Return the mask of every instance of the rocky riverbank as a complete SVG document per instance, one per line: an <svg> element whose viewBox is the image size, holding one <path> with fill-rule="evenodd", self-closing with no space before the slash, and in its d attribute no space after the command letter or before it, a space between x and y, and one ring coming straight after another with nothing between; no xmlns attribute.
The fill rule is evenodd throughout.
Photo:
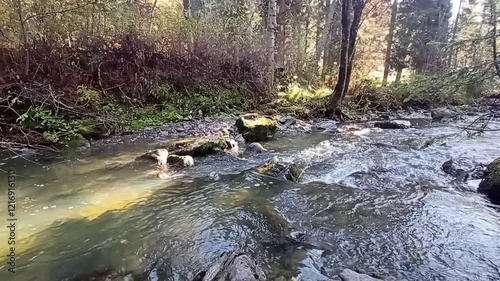
<svg viewBox="0 0 500 281"><path fill-rule="evenodd" d="M116 135L90 142L92 146L100 147L119 144L130 144L151 143L180 138L210 136L219 134L222 130L231 128L233 132L236 131L236 122L239 116L212 118L206 118L202 120L189 120L141 129L121 135ZM372 121L376 122L375 126L384 129L404 129L410 126L405 119L416 119L428 120L428 122L438 122L445 121L467 115L488 112L488 108L463 106L461 107L439 108L431 110L409 111L381 112L372 113L353 116L349 122L368 122ZM269 117L277 122L278 125L276 134L287 134L308 133L314 131L321 131L329 133L333 133L338 132L337 128L338 122L329 119L313 118L315 119L304 120L291 116L274 115ZM243 141L243 139L238 139L238 141Z"/></svg>

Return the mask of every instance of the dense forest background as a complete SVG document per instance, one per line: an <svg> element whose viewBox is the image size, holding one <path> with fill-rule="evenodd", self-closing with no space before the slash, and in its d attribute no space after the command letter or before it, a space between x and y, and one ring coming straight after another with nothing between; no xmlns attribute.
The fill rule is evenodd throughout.
<svg viewBox="0 0 500 281"><path fill-rule="evenodd" d="M84 138L97 138L115 132L189 118L196 118L258 109L267 113L295 114L300 117L333 116L341 117L354 112L467 104L479 102L483 96L499 95L500 62L497 53L499 0L152 0L0 0L0 115L1 145L6 146L65 143Z"/></svg>

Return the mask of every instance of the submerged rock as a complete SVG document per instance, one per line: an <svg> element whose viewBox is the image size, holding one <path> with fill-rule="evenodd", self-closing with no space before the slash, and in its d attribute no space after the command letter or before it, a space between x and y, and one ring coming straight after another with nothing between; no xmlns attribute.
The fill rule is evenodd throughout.
<svg viewBox="0 0 500 281"><path fill-rule="evenodd" d="M356 272L349 269L344 269L339 275L337 279L337 280L346 281L379 281L383 279L378 279L365 274L361 274Z"/></svg>
<svg viewBox="0 0 500 281"><path fill-rule="evenodd" d="M194 165L194 160L191 156L187 155L181 155L183 156L175 155L170 155L167 160L169 165L181 167L190 167Z"/></svg>
<svg viewBox="0 0 500 281"><path fill-rule="evenodd" d="M489 164L486 170L484 178L479 185L478 192L485 194L494 199L500 200L500 158L498 158Z"/></svg>
<svg viewBox="0 0 500 281"><path fill-rule="evenodd" d="M266 276L262 270L250 257L245 254L231 251L232 252L224 252L219 258L213 266L212 266L206 271L201 272L197 274L193 281L261 281L266 280Z"/></svg>
<svg viewBox="0 0 500 281"><path fill-rule="evenodd" d="M267 152L268 150L263 147L260 143L255 142L250 144L246 147L246 148L243 153L243 156L250 156Z"/></svg>
<svg viewBox="0 0 500 281"><path fill-rule="evenodd" d="M133 276L138 277L137 274L120 272L118 271L113 271L109 269L104 269L106 270L98 270L94 272L82 274L68 280L73 281L131 281L138 280Z"/></svg>
<svg viewBox="0 0 500 281"><path fill-rule="evenodd" d="M203 156L207 155L214 152L216 150L231 150L237 148L237 142L228 137L222 136L210 136L212 137L190 138L182 139L169 142L164 144L170 152L176 155Z"/></svg>
<svg viewBox="0 0 500 281"><path fill-rule="evenodd" d="M278 128L278 123L271 118L254 113L250 113L241 116L236 121L236 126L239 132L242 135L246 142L256 142L268 140L273 138Z"/></svg>
<svg viewBox="0 0 500 281"><path fill-rule="evenodd" d="M158 166L162 167L166 167L168 160L169 153L167 149L157 149L155 150L149 151L143 155L137 158L140 159L148 159L156 161Z"/></svg>
<svg viewBox="0 0 500 281"><path fill-rule="evenodd" d="M411 127L411 123L409 121L405 120L393 120L389 121L374 122L374 127L380 128L383 129L406 129Z"/></svg>
<svg viewBox="0 0 500 281"><path fill-rule="evenodd" d="M469 171L459 168L457 168L453 160L451 159L442 164L442 170L447 174L457 178L457 180L464 181L464 182L468 180L469 176Z"/></svg>
<svg viewBox="0 0 500 281"><path fill-rule="evenodd" d="M487 170L483 164L477 163L464 163L459 161L455 161L452 159L449 160L442 164L442 170L447 174L454 177L458 180L463 181L483 179L487 175Z"/></svg>
<svg viewBox="0 0 500 281"><path fill-rule="evenodd" d="M314 125L314 129L319 131L330 132L337 132L337 124L335 121L331 120L326 120L328 121L323 121L318 123Z"/></svg>
<svg viewBox="0 0 500 281"><path fill-rule="evenodd" d="M264 174L275 177L280 177L293 182L296 183L298 182L302 174L302 170L297 163L285 163L282 158L275 156L270 160L256 169L258 173Z"/></svg>
<svg viewBox="0 0 500 281"><path fill-rule="evenodd" d="M450 110L446 108L438 108L431 110L431 116L433 120L438 121L439 121L445 118L449 118L455 116L456 114Z"/></svg>

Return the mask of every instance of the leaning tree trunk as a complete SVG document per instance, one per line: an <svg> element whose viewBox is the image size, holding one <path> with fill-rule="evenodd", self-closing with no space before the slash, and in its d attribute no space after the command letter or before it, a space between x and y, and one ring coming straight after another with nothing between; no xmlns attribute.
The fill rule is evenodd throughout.
<svg viewBox="0 0 500 281"><path fill-rule="evenodd" d="M322 70L321 75L323 79L327 72L328 67L330 64L331 60L329 52L333 48L331 40L332 37L335 12L337 5L337 0L333 0L330 4L330 0L327 0L326 10L327 8L326 16L326 20L324 28L321 34L321 39L318 47L316 50L316 57L318 61L322 58Z"/></svg>
<svg viewBox="0 0 500 281"><path fill-rule="evenodd" d="M458 25L460 17L461 8L463 0L459 0L459 3L457 15L455 20L453 29L452 34L451 43L452 43L452 47L448 50L449 52L447 65L450 67L452 66L452 62L453 58L456 53L455 49L457 48L453 46L454 45L456 41L456 37L458 29ZM457 50L458 52L458 47ZM456 60L455 63L456 65Z"/></svg>
<svg viewBox="0 0 500 281"><path fill-rule="evenodd" d="M342 34L342 38L340 54L340 62L337 83L334 90L332 104L333 113L337 115L341 112L341 108L344 89L346 85L348 61L349 35L350 24L349 21L349 0L342 0L342 14L341 18Z"/></svg>
<svg viewBox="0 0 500 281"><path fill-rule="evenodd" d="M347 93L350 82L356 49L356 44L358 32L361 20L362 12L364 7L364 3L362 7L354 6L354 14L350 29L349 39L348 60L346 77L345 84L342 95L341 100L342 102L345 97Z"/></svg>
<svg viewBox="0 0 500 281"><path fill-rule="evenodd" d="M340 61L338 81L334 91L331 108L336 116L342 120L345 116L341 109L343 101L347 93L350 81L356 46L356 41L362 14L366 2L363 0L354 0L352 5L354 13L352 22L349 22L349 0L343 0L342 9L342 17L341 21L342 27L342 44L340 54Z"/></svg>
<svg viewBox="0 0 500 281"><path fill-rule="evenodd" d="M397 15L398 5L397 0L393 0L393 2L391 12L391 18L389 32L387 40L387 47L385 56L384 69L382 84L384 86L386 86L390 69L390 65L392 49L393 41L395 26Z"/></svg>
<svg viewBox="0 0 500 281"><path fill-rule="evenodd" d="M290 0L278 0L278 12L276 20L277 25L276 29L276 51L275 66L279 68L283 68L284 70L285 62L286 38L286 33L287 27L289 23L289 4Z"/></svg>
<svg viewBox="0 0 500 281"><path fill-rule="evenodd" d="M500 78L500 59L498 58L497 49L497 20L496 1L494 0L490 0L491 17L492 31L491 30L492 36L492 45L493 61L496 72L496 73Z"/></svg>
<svg viewBox="0 0 500 281"><path fill-rule="evenodd" d="M267 75L268 90L272 92L274 85L275 59L276 30L277 22L277 0L268 0L266 27L266 36L267 42L266 46L267 66Z"/></svg>
<svg viewBox="0 0 500 281"><path fill-rule="evenodd" d="M320 56L323 50L324 46L322 46L322 37L321 37L323 29L325 28L325 22L327 11L326 7L326 3L330 1L323 0L319 0L317 8L318 11L316 21L315 50L315 61L317 65L319 62Z"/></svg>
<svg viewBox="0 0 500 281"><path fill-rule="evenodd" d="M187 21L191 20L191 1L189 0L183 0L183 9L184 17ZM189 54L191 54L193 53L194 45L194 37L192 33L191 28L189 28L188 34L189 40L187 48Z"/></svg>

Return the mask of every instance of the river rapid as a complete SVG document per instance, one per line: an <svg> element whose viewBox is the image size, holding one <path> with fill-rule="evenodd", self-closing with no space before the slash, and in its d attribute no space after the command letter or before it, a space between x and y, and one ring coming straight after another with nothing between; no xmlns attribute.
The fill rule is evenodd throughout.
<svg viewBox="0 0 500 281"><path fill-rule="evenodd" d="M486 164L500 156L500 131L490 131L474 136L461 129L478 116L469 116L443 123L433 123L422 115L407 116L415 126L404 130L385 130L374 128L370 122L342 124L337 133L279 134L274 140L262 144L272 152L248 159L240 159L218 154L195 159L195 165L163 179L152 176L149 169L133 160L152 147L146 143L102 146L81 152L42 157L4 153L0 161L0 170L16 170L17 189L16 274L7 272L7 228L0 229L0 280L24 281L29 280L102 280L111 272L132 273L135 280L191 280L196 273L209 267L223 251L240 250L252 256L263 269L270 280L282 275L288 280L327 280L346 268L382 277L391 277L398 280L500 280L500 208L476 191L479 180L464 182L444 173L440 165L452 158L463 167L471 168L480 163ZM275 155L308 163L300 184L255 173L254 168ZM5 191L0 199L0 219L7 225L7 199ZM489 129L500 128L500 119L490 120ZM6 174L1 185L7 187Z"/></svg>

